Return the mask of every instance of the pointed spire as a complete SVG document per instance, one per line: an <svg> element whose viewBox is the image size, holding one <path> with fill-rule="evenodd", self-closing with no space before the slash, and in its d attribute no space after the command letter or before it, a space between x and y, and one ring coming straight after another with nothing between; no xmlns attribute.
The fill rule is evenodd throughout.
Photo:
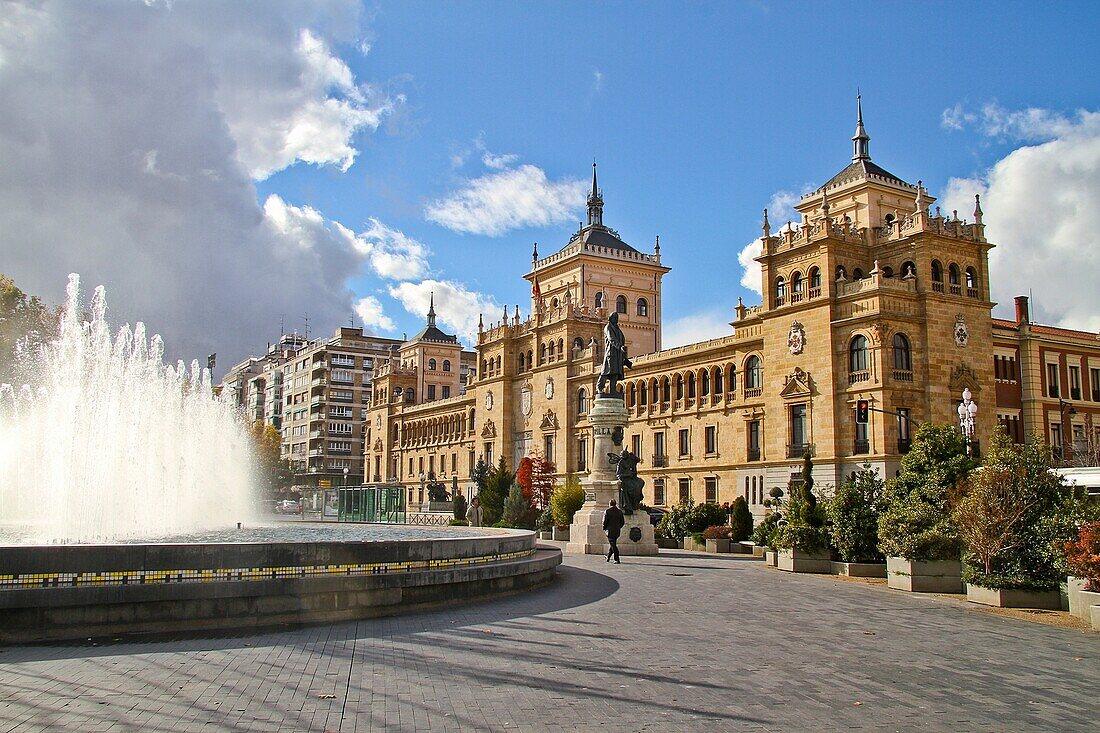
<svg viewBox="0 0 1100 733"><path fill-rule="evenodd" d="M483 314L479 312L479 318L478 329L479 333L483 331L484 327L483 318Z"/></svg>
<svg viewBox="0 0 1100 733"><path fill-rule="evenodd" d="M532 258L533 256L533 261L537 262L538 258L537 242L534 242L533 249Z"/></svg>
<svg viewBox="0 0 1100 733"><path fill-rule="evenodd" d="M768 211L766 207L763 211L763 222L762 226L763 238L769 238L771 235L770 225L768 215Z"/></svg>
<svg viewBox="0 0 1100 733"><path fill-rule="evenodd" d="M830 208L827 196L827 190L822 190L822 209L824 217L827 219L829 218Z"/></svg>
<svg viewBox="0 0 1100 733"><path fill-rule="evenodd" d="M853 162L861 160L870 160L869 149L869 142L870 138L865 130L862 116L861 97L857 90L857 126L855 134L852 138L853 144Z"/></svg>
<svg viewBox="0 0 1100 733"><path fill-rule="evenodd" d="M982 218L983 214L980 204L980 195L975 193L975 206L974 213L975 223L979 225L983 224Z"/></svg>
<svg viewBox="0 0 1100 733"><path fill-rule="evenodd" d="M430 307L427 316L427 326L436 326L436 313L434 309L434 291L430 293Z"/></svg>
<svg viewBox="0 0 1100 733"><path fill-rule="evenodd" d="M922 180L918 180L917 187L917 193L915 201L916 208L916 212L920 213L926 210L927 206L926 200L924 196L924 191L922 183Z"/></svg>
<svg viewBox="0 0 1100 733"><path fill-rule="evenodd" d="M588 226L602 226L603 200L598 187L597 178L596 163L594 159L592 166L592 186L590 194L587 200L588 210Z"/></svg>

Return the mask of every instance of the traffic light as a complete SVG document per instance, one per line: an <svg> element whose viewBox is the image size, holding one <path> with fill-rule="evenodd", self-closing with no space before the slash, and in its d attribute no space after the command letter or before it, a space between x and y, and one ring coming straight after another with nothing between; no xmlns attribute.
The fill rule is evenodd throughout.
<svg viewBox="0 0 1100 733"><path fill-rule="evenodd" d="M869 421L869 413L870 409L868 400L864 399L857 400L856 422L862 424L867 424Z"/></svg>

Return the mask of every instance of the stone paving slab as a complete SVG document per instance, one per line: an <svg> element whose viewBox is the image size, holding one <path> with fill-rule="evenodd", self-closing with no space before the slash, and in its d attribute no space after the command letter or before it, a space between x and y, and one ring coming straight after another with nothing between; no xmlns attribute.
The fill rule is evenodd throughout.
<svg viewBox="0 0 1100 733"><path fill-rule="evenodd" d="M568 556L555 583L525 594L403 616L235 637L189 637L0 649L0 731L545 731L630 731L1096 731L1100 708L1100 635L973 612L964 604L825 577L781 574L750 558L663 551L658 557L626 558L616 567L595 556Z"/></svg>

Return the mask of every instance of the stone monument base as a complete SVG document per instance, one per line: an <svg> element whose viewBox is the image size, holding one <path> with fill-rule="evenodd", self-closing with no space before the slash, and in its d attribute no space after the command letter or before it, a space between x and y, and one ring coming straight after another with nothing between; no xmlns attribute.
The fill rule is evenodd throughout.
<svg viewBox="0 0 1100 733"><path fill-rule="evenodd" d="M575 514L570 530L570 539L563 551L568 554L594 554L606 556L609 546L606 534L602 528L604 512L608 507L587 503ZM625 516L625 524L620 533L617 543L621 556L644 555L657 555L658 551L653 528L647 512L638 510L631 515ZM634 526L641 530L641 539L636 542L630 539L631 530Z"/></svg>

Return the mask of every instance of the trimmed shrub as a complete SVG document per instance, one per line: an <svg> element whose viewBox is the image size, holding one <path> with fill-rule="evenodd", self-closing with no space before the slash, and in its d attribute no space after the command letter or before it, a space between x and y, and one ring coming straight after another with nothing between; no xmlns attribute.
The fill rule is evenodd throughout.
<svg viewBox="0 0 1100 733"><path fill-rule="evenodd" d="M531 529L531 525L526 521L531 507L520 483L514 483L510 489L507 497L504 502L501 520L501 524L506 527Z"/></svg>
<svg viewBox="0 0 1100 733"><path fill-rule="evenodd" d="M879 550L886 555L900 557L913 561L956 560L960 557L961 541L950 511L950 493L958 482L966 478L976 465L966 454L966 440L954 426L925 423L918 428L911 449L902 460L900 475L887 481L883 499L883 508L878 521Z"/></svg>
<svg viewBox="0 0 1100 733"><path fill-rule="evenodd" d="M731 507L730 521L731 531L731 540L737 542L745 540L749 538L753 531L753 517L747 502L744 498L739 496L733 503Z"/></svg>
<svg viewBox="0 0 1100 733"><path fill-rule="evenodd" d="M542 532L548 532L552 530L554 523L551 511L548 507L538 514L535 524L535 530Z"/></svg>
<svg viewBox="0 0 1100 733"><path fill-rule="evenodd" d="M723 508L719 504L703 503L695 506L690 512L688 520L688 530L693 533L703 531L708 527L727 523L728 516Z"/></svg>
<svg viewBox="0 0 1100 733"><path fill-rule="evenodd" d="M844 562L878 562L884 558L878 549L878 522L880 505L885 484L879 477L878 472L867 465L854 478L844 483L828 503L827 510L831 542Z"/></svg>
<svg viewBox="0 0 1100 733"><path fill-rule="evenodd" d="M550 496L550 508L554 525L560 527L566 527L572 523L574 514L583 506L585 499L583 489L575 476L568 475L564 484L556 486Z"/></svg>
<svg viewBox="0 0 1100 733"><path fill-rule="evenodd" d="M778 523L783 516L777 512L772 512L765 517L756 527L753 531L752 536L752 540L756 545L765 546L775 549L775 535L778 528Z"/></svg>
<svg viewBox="0 0 1100 733"><path fill-rule="evenodd" d="M689 528L689 520L694 508L694 504L689 498L672 507L661 519L656 528L656 535L669 539L680 540L694 531Z"/></svg>
<svg viewBox="0 0 1100 733"><path fill-rule="evenodd" d="M1066 564L1073 575L1087 579L1085 590L1091 592L1100 592L1100 521L1094 521L1079 527L1076 539L1065 543Z"/></svg>
<svg viewBox="0 0 1100 733"><path fill-rule="evenodd" d="M709 539L713 540L724 539L729 539L731 534L731 527L728 525L717 525L706 528L702 534L703 539Z"/></svg>
<svg viewBox="0 0 1100 733"><path fill-rule="evenodd" d="M466 521L466 514L468 506L466 497L459 493L453 497L453 516L455 520Z"/></svg>
<svg viewBox="0 0 1100 733"><path fill-rule="evenodd" d="M469 526L469 522L465 519L459 519L455 518L457 519L452 519L448 521L448 526Z"/></svg>

